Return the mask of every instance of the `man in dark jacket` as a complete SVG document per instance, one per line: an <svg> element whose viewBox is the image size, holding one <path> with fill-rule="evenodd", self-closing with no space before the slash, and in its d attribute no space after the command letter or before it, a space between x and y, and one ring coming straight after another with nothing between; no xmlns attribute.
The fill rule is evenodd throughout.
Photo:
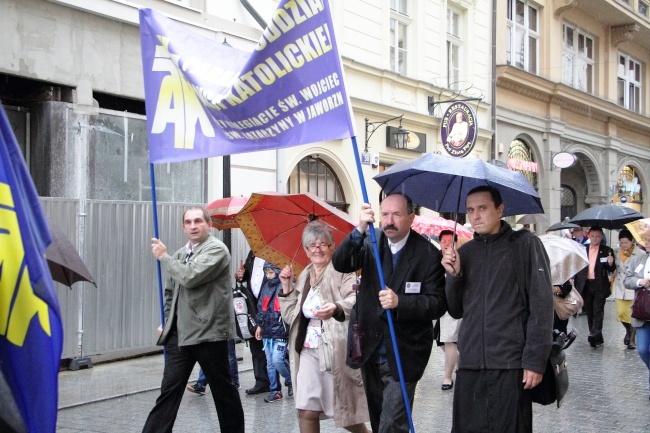
<svg viewBox="0 0 650 433"><path fill-rule="evenodd" d="M532 233L524 231L514 232L508 224L501 220L504 207L499 191L489 185L471 189L466 198L467 215L474 230L474 238L456 250L444 250L442 263L447 271L446 290L449 312L452 317L463 320L458 337L459 362L453 406L452 432L480 431L521 432L532 432L532 396L530 390L539 384L543 376L552 344L553 316L552 289L548 256L540 240ZM529 303L526 307L520 293L518 282L523 280ZM516 266L520 268L522 277L518 278ZM516 260L514 251L518 251Z"/></svg>
<svg viewBox="0 0 650 433"><path fill-rule="evenodd" d="M410 229L414 217L412 201L402 194L393 194L385 198L381 204L381 216L382 230L378 235L379 252L386 286L382 291L370 239L365 233L369 223L374 223L374 213L368 204L362 205L359 225L344 240L334 253L332 263L337 272L347 273L363 269L356 307L351 310L350 324L359 322L364 332L363 345L363 361L357 365L348 359L348 366L361 369L373 432L409 432L409 427L400 387L400 382L385 310L391 308L396 338L402 363L405 382L411 406L417 382L422 376L429 359L433 341L433 331L432 320L439 318L447 311L444 293L444 270L440 264L441 254L431 243Z"/></svg>
<svg viewBox="0 0 650 433"><path fill-rule="evenodd" d="M585 244L586 243L588 239L584 234L582 227L577 228L573 229L572 234L573 240L581 244Z"/></svg>
<svg viewBox="0 0 650 433"><path fill-rule="evenodd" d="M587 313L589 329L588 341L593 348L601 346L604 342L602 331L604 315L604 308L607 297L611 294L609 277L608 272L615 272L614 253L612 248L602 245L603 231L599 226L592 226L589 233L590 244L585 246L589 260L589 266L580 271L576 277L576 287L584 299L583 311Z"/></svg>

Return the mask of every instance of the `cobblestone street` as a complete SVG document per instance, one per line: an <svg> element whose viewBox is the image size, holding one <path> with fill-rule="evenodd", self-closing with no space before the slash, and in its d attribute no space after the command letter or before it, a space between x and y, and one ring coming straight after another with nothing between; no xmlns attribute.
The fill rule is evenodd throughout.
<svg viewBox="0 0 650 433"><path fill-rule="evenodd" d="M650 432L650 407L647 370L635 351L626 350L622 342L624 329L615 319L615 302L607 301L605 313L605 346L598 349L592 349L587 342L587 317L572 319L580 334L577 340L567 351L570 375L570 387L561 407L534 405L534 430L540 432L598 433L603 432ZM98 365L88 370L61 372L58 427L57 431L62 433L83 432L139 432L159 393L158 389L162 375L162 355L156 355L143 358ZM243 390L252 385L253 379L248 348L239 343L237 350L244 358L240 365L241 396L246 417L246 431L253 433L287 433L298 432L296 413L292 398L286 397L281 401L269 404L263 401L264 395L247 396ZM416 391L413 413L416 432L450 432L451 418L453 391L441 391L443 352L435 346L428 368ZM213 402L208 392L204 397L186 393L180 408L174 432L220 432ZM335 428L332 419L321 423L321 432L343 431Z"/></svg>

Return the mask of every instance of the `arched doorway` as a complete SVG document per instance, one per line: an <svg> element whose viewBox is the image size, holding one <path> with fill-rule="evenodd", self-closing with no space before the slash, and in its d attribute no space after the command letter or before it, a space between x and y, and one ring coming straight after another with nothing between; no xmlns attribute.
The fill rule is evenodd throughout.
<svg viewBox="0 0 650 433"><path fill-rule="evenodd" d="M317 158L311 155L304 158L295 166L290 175L287 187L288 193L304 193L309 192L315 194L322 199L326 201L331 205L347 213L349 204L346 202L342 186L338 177L330 165L321 158Z"/></svg>

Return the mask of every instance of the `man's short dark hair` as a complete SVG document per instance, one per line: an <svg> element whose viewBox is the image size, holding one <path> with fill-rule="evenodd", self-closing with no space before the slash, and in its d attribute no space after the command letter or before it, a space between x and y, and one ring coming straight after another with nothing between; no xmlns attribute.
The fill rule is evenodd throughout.
<svg viewBox="0 0 650 433"><path fill-rule="evenodd" d="M618 239L620 240L624 238L629 240L633 242L634 240L632 233L627 229L623 229L619 232Z"/></svg>
<svg viewBox="0 0 650 433"><path fill-rule="evenodd" d="M486 192L490 193L492 200L495 204L495 208L498 208L503 202L501 195L498 189L490 185L480 185L470 190L467 195L468 196L472 194L482 192Z"/></svg>
<svg viewBox="0 0 650 433"><path fill-rule="evenodd" d="M205 208L198 206L192 206L194 207L187 208L184 212L182 218L182 222L184 225L185 216L187 212L188 211L197 209L202 211L203 213L204 219L210 226L211 224L211 218L208 212Z"/></svg>
<svg viewBox="0 0 650 433"><path fill-rule="evenodd" d="M438 236L439 240L442 240L442 237L445 236L450 235L448 236L453 236L453 241L456 242L457 240L457 235L451 230L442 230L439 234Z"/></svg>
<svg viewBox="0 0 650 433"><path fill-rule="evenodd" d="M400 195L404 197L406 201L407 209L407 214L409 215L414 213L414 205L411 199L408 195L402 193L396 192L388 195L387 197L394 195Z"/></svg>
<svg viewBox="0 0 650 433"><path fill-rule="evenodd" d="M598 231L602 234L601 235L603 234L603 230L600 226L596 225L591 227L590 228L590 232L594 231Z"/></svg>

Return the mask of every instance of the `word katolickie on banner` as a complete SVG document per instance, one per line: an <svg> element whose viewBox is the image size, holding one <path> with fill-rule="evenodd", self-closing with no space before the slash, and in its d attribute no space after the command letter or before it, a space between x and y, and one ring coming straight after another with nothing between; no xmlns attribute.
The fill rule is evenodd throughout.
<svg viewBox="0 0 650 433"><path fill-rule="evenodd" d="M239 50L192 32L185 27L149 9L140 9L140 24L150 158L151 163L179 161L292 146L322 141L348 138L354 135L349 102L344 85L340 58L337 48L328 2L297 2L284 0L280 3L263 35L252 53Z"/></svg>

